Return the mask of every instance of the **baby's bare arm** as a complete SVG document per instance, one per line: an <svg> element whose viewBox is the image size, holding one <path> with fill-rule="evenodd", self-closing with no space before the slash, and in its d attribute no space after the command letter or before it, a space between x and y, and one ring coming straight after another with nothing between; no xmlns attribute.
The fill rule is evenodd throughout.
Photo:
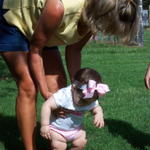
<svg viewBox="0 0 150 150"><path fill-rule="evenodd" d="M104 120L103 115L103 111L101 106L99 106L95 107L92 111L92 112L94 116L94 121L93 122L96 127L100 128L104 127Z"/></svg>
<svg viewBox="0 0 150 150"><path fill-rule="evenodd" d="M55 102L53 97L50 98L43 103L41 111L41 131L40 129L41 133L41 136L47 139L50 139L50 133L49 122L51 115L51 111L57 109L57 106Z"/></svg>

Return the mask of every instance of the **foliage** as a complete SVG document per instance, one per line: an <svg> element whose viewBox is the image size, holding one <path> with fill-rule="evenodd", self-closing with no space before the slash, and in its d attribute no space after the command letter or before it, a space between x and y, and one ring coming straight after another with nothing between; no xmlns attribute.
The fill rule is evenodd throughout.
<svg viewBox="0 0 150 150"><path fill-rule="evenodd" d="M147 9L148 10L149 9L150 1L150 0L143 0L143 9Z"/></svg>

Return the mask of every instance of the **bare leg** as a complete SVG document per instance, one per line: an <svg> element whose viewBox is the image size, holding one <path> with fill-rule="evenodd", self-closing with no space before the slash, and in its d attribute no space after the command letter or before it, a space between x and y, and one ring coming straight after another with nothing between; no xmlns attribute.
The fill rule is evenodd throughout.
<svg viewBox="0 0 150 150"><path fill-rule="evenodd" d="M59 89L66 86L67 83L66 78L65 72L61 58L59 51L56 49L51 49L49 50L43 50L42 57L43 55L43 63L45 71L46 77L47 82L49 90L53 93L57 91Z"/></svg>
<svg viewBox="0 0 150 150"><path fill-rule="evenodd" d="M16 112L18 124L22 137L24 144L26 150L34 150L36 149L35 142L35 137L36 117L36 94L37 92L29 71L27 57L27 53L23 52L6 52L2 54L2 55L6 62L16 81L17 86L18 88L18 92L16 104Z"/></svg>
<svg viewBox="0 0 150 150"><path fill-rule="evenodd" d="M73 47L66 48L66 53L65 55L67 67L71 81L72 83L74 79L73 79L76 72L80 69L81 65L81 50L76 49L72 46Z"/></svg>
<svg viewBox="0 0 150 150"><path fill-rule="evenodd" d="M84 130L80 130L79 132L79 136L72 142L73 148L72 146L71 150L83 150L87 142L86 136L86 132Z"/></svg>
<svg viewBox="0 0 150 150"><path fill-rule="evenodd" d="M65 55L66 63L69 74L71 81L72 83L74 80L74 76L76 72L80 69L81 65L81 51L85 44L87 43L91 36L91 33L88 33L82 40L77 43L70 45L66 47L66 51Z"/></svg>
<svg viewBox="0 0 150 150"><path fill-rule="evenodd" d="M52 150L66 150L67 146L67 142L65 138L63 136L56 132L51 130L51 146Z"/></svg>

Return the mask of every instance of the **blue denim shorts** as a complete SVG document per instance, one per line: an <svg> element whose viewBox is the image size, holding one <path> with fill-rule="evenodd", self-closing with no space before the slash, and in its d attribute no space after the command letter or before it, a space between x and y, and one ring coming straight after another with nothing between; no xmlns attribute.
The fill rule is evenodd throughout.
<svg viewBox="0 0 150 150"><path fill-rule="evenodd" d="M27 38L19 31L17 27L10 25L7 23L3 16L7 11L7 10L2 9L3 0L0 0L0 52L4 52L17 51L29 51L29 42ZM58 49L57 46L53 46L55 47L47 47L43 49L45 49L49 50L50 49Z"/></svg>

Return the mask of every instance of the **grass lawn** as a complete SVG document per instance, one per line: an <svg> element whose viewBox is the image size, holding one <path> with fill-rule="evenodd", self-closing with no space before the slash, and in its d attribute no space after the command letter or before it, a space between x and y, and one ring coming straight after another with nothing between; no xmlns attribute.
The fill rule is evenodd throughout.
<svg viewBox="0 0 150 150"><path fill-rule="evenodd" d="M107 83L110 86L111 92L108 93L106 97L102 98L100 102L104 110L105 123L105 127L102 129L98 129L93 126L92 121L92 117L90 113L87 113L84 121L87 132L88 139L88 143L85 149L88 150L150 150L150 91L146 90L144 86L144 76L147 66L150 61L150 31L145 31L145 43L144 47L132 47L117 45L112 45L97 43L96 45L94 42L90 43L86 46L82 52L83 57L82 60L82 67L89 67L94 68L100 72L103 78L103 81ZM15 83L7 69L7 67L0 57L0 103L1 101L0 110L0 150L23 150L23 145L19 133L16 121L15 114L15 99L17 91ZM39 150L47 150L47 141L41 138L39 134L39 117L40 109L43 99L39 96L37 105L38 125L37 131L38 131L37 137L37 141ZM64 52L62 51L62 57Z"/></svg>

